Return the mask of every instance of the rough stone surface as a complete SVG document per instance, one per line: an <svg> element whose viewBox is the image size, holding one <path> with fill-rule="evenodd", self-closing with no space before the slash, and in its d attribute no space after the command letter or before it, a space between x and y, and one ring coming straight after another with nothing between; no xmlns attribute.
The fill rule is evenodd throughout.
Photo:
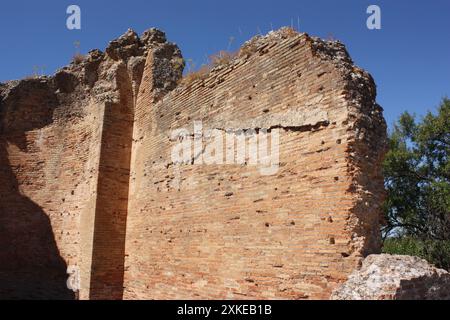
<svg viewBox="0 0 450 320"><path fill-rule="evenodd" d="M407 256L389 255L371 255L365 259L360 269L351 274L347 282L333 292L332 299L339 300L431 300L450 299L450 275L447 271L435 268L426 261L416 257Z"/></svg>
<svg viewBox="0 0 450 320"><path fill-rule="evenodd" d="M163 32L151 28L139 37L132 29L110 43L105 53L95 50L49 77L9 82L0 86L0 243L5 244L0 249L0 298L73 298L74 294L65 288L67 266L79 266L81 274L80 299L327 299L335 287L343 283L364 257L380 250L379 220L384 191L380 165L385 149L386 128L381 109L376 102L376 88L371 76L354 65L343 45L338 42L327 42L285 29L252 39L243 46L236 58L214 68L208 75L190 83L181 81L184 62L177 45L168 42ZM194 121L203 121L203 127L223 131L256 130L278 130L280 135L279 171L272 175L261 175L259 168L247 160L239 164L199 165L192 164L176 165L170 157L175 142L170 134L181 127L192 131Z"/></svg>

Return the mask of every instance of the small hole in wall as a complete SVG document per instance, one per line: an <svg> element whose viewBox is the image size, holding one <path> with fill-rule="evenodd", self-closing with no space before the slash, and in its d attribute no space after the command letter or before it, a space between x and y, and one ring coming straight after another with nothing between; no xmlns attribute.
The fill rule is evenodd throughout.
<svg viewBox="0 0 450 320"><path fill-rule="evenodd" d="M341 138L340 140L339 138L336 142L337 144L341 144L342 142Z"/></svg>
<svg viewBox="0 0 450 320"><path fill-rule="evenodd" d="M335 181L339 181L339 177L334 177L334 179Z"/></svg>
<svg viewBox="0 0 450 320"><path fill-rule="evenodd" d="M270 227L270 224L269 223L265 223L266 228L267 227Z"/></svg>
<svg viewBox="0 0 450 320"><path fill-rule="evenodd" d="M332 236L329 240L330 244L334 245L335 243L335 238L333 237Z"/></svg>
<svg viewBox="0 0 450 320"><path fill-rule="evenodd" d="M341 253L341 256L345 258L349 257L350 255L347 253Z"/></svg>

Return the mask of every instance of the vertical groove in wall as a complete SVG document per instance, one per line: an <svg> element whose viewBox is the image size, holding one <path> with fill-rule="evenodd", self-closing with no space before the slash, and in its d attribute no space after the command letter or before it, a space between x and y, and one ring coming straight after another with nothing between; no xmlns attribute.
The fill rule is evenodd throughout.
<svg viewBox="0 0 450 320"><path fill-rule="evenodd" d="M87 203L88 203L80 215L80 259L80 289L78 298L81 300L88 300L90 296L90 285L91 277L92 257L94 241L95 220L97 203L98 178L100 162L100 153L102 149L101 143L103 135L103 124L105 112L105 104L101 104L96 107L96 114L99 119L95 127L94 133L94 137L89 147L90 158L93 159L91 169L93 173L92 180L92 188L88 199L86 199Z"/></svg>
<svg viewBox="0 0 450 320"><path fill-rule="evenodd" d="M122 299L123 293L124 260L125 252L125 240L129 185L130 166L133 126L133 115L134 103L132 86L125 65L121 65L118 71L117 82L119 87L120 103L105 103L105 110L100 155L94 230L91 274L89 299Z"/></svg>

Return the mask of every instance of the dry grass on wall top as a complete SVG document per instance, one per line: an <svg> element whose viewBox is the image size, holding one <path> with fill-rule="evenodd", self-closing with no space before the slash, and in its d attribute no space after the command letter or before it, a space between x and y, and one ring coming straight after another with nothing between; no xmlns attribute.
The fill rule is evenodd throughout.
<svg viewBox="0 0 450 320"><path fill-rule="evenodd" d="M228 65L237 58L244 57L249 57L258 51L257 39L258 41L261 37L261 36L257 36L244 44L240 49L236 51L222 50L215 54L209 56L207 64L203 64L199 69L195 70L195 64L191 63L189 70L185 76L180 80L180 84L188 86L198 80L202 80L206 79L212 70L218 67L224 67ZM284 38L288 38L296 36L300 33L291 27L286 27L279 30L278 33Z"/></svg>

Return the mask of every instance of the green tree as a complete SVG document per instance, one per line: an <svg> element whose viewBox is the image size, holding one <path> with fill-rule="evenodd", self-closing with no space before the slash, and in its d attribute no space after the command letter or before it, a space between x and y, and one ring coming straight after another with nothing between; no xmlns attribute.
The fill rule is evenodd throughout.
<svg viewBox="0 0 450 320"><path fill-rule="evenodd" d="M389 137L389 149L384 164L385 183L388 196L385 205L386 223L382 231L386 241L384 250L390 253L401 253L418 255L443 268L450 269L450 164L449 160L450 150L450 99L444 98L435 115L430 112L418 123L413 115L406 112L399 119Z"/></svg>

